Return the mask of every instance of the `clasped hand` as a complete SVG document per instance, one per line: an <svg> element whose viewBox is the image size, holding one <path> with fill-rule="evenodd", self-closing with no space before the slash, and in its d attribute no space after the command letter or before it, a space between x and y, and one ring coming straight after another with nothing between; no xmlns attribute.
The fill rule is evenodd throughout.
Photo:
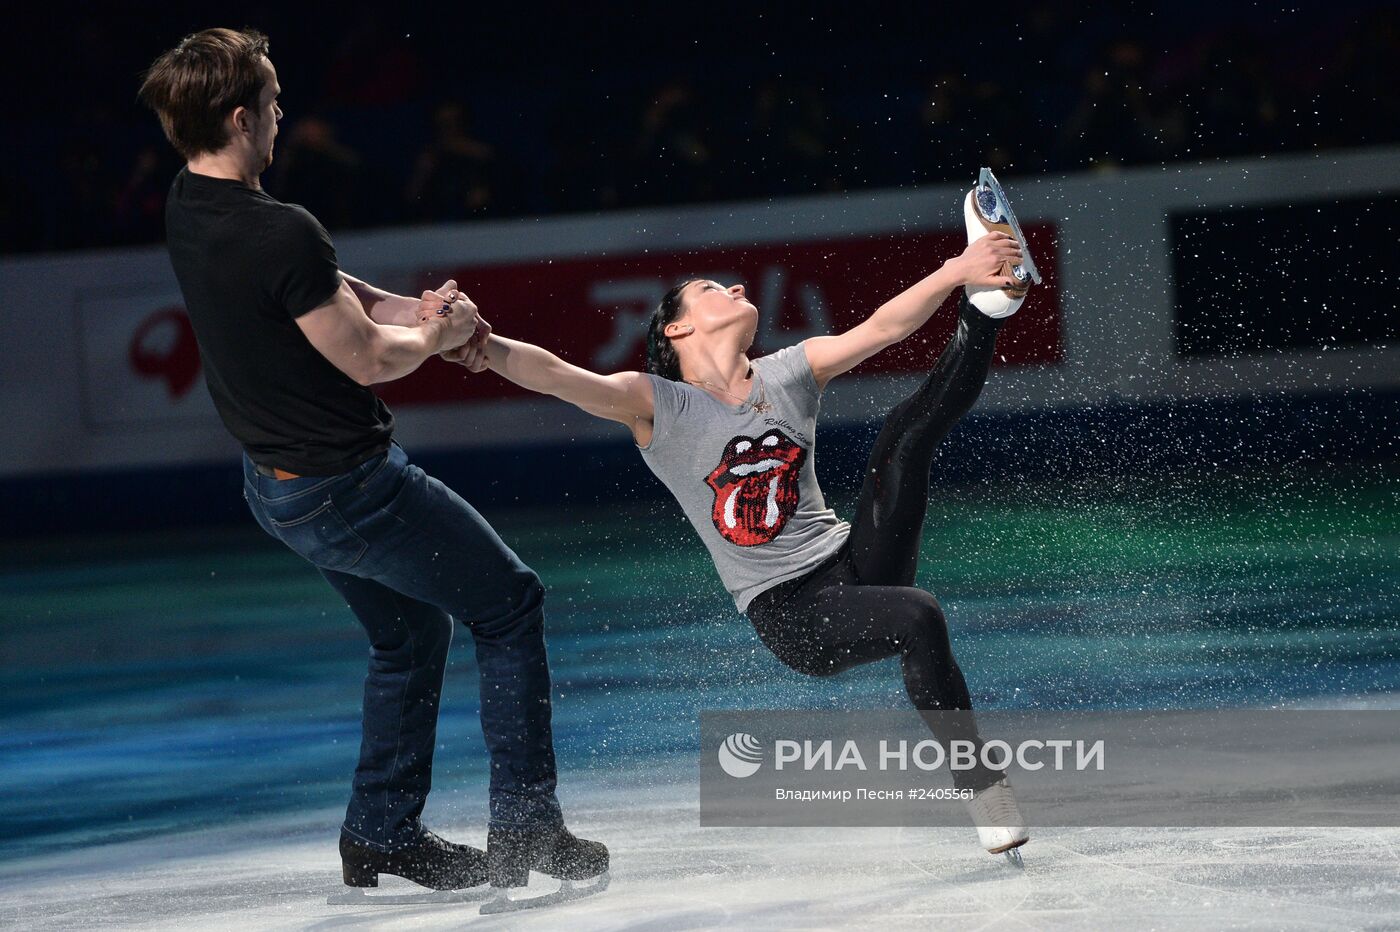
<svg viewBox="0 0 1400 932"><path fill-rule="evenodd" d="M433 319L443 320L449 334L445 342L449 347L438 354L446 360L465 365L474 373L485 368L485 345L492 331L489 323L481 316L475 303L458 290L455 280L448 280L438 290L422 292L418 312L420 323Z"/></svg>
<svg viewBox="0 0 1400 932"><path fill-rule="evenodd" d="M1017 265L1022 261L1022 250L1018 240L1000 231L992 231L971 243L962 254L946 263L953 267L961 284L976 286L1018 287L1019 283L1004 271L1006 264Z"/></svg>

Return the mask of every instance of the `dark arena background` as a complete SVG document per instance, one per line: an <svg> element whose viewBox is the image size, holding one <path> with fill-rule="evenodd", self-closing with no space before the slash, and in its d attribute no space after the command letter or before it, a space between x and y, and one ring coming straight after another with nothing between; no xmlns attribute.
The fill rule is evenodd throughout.
<svg viewBox="0 0 1400 932"><path fill-rule="evenodd" d="M518 5L49 3L10 10L0 229L5 350L0 375L0 924L13 929L362 928L1400 928L1400 830L1391 825L1287 828L1032 828L1022 873L983 853L972 828L702 828L698 797L702 710L907 708L895 659L810 679L775 660L728 598L699 540L620 426L437 359L379 390L412 459L474 504L545 583L561 800L572 827L612 848L612 888L589 899L505 918L478 916L476 904L413 898L397 905L327 905L340 880L335 841L359 744L365 633L310 565L261 532L244 506L239 450L216 416L164 241L164 196L181 163L135 95L145 67L189 32L221 24L268 33L285 115L264 189L320 218L347 273L403 295L455 278L501 335L534 342L596 372L643 368L646 321L667 287L692 275L743 284L761 313L755 355L851 326L966 247L960 201L986 165L1004 184L1045 279L1005 328L985 392L938 452L918 580L941 600L976 707L989 710L1395 710L1400 703L1400 235L1400 14L1392 3L1174 4L882 5ZM952 300L921 331L832 383L822 400L817 474L836 513L848 519L881 416L918 383L954 329ZM487 768L470 637L459 626L444 691L428 823L451 839L485 845Z"/></svg>

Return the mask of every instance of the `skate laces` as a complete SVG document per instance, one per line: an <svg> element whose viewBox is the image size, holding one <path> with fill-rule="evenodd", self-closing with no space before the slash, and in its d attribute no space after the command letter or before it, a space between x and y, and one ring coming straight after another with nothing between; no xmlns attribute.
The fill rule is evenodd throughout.
<svg viewBox="0 0 1400 932"><path fill-rule="evenodd" d="M1004 778L980 791L967 803L975 824L980 827L1019 827L1024 823L1014 795L1007 780Z"/></svg>

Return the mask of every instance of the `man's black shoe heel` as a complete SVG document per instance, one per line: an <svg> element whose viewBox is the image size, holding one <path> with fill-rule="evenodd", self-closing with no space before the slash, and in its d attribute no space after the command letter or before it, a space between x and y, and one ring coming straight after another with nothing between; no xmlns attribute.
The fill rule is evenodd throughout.
<svg viewBox="0 0 1400 932"><path fill-rule="evenodd" d="M401 904L427 902L454 902L484 897L487 892L487 868L485 852L470 846L449 843L425 829L415 840L386 851L372 848L350 835L342 833L340 841L343 887L329 895L327 902L332 905L351 905L368 902ZM388 874L404 878L432 891L370 895L367 890L379 887L379 874Z"/></svg>
<svg viewBox="0 0 1400 932"><path fill-rule="evenodd" d="M358 863L343 859L342 865L343 881L346 886L353 887L378 887L378 871L366 864Z"/></svg>

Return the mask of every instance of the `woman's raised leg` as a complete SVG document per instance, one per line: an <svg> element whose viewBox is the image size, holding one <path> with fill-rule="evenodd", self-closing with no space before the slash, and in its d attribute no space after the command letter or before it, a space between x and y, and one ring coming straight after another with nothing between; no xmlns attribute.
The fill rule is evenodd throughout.
<svg viewBox="0 0 1400 932"><path fill-rule="evenodd" d="M871 451L851 533L851 560L862 585L913 586L929 491L929 474L936 447L975 402L986 380L1002 320L991 318L976 309L962 296L957 329L923 384L889 413Z"/></svg>

